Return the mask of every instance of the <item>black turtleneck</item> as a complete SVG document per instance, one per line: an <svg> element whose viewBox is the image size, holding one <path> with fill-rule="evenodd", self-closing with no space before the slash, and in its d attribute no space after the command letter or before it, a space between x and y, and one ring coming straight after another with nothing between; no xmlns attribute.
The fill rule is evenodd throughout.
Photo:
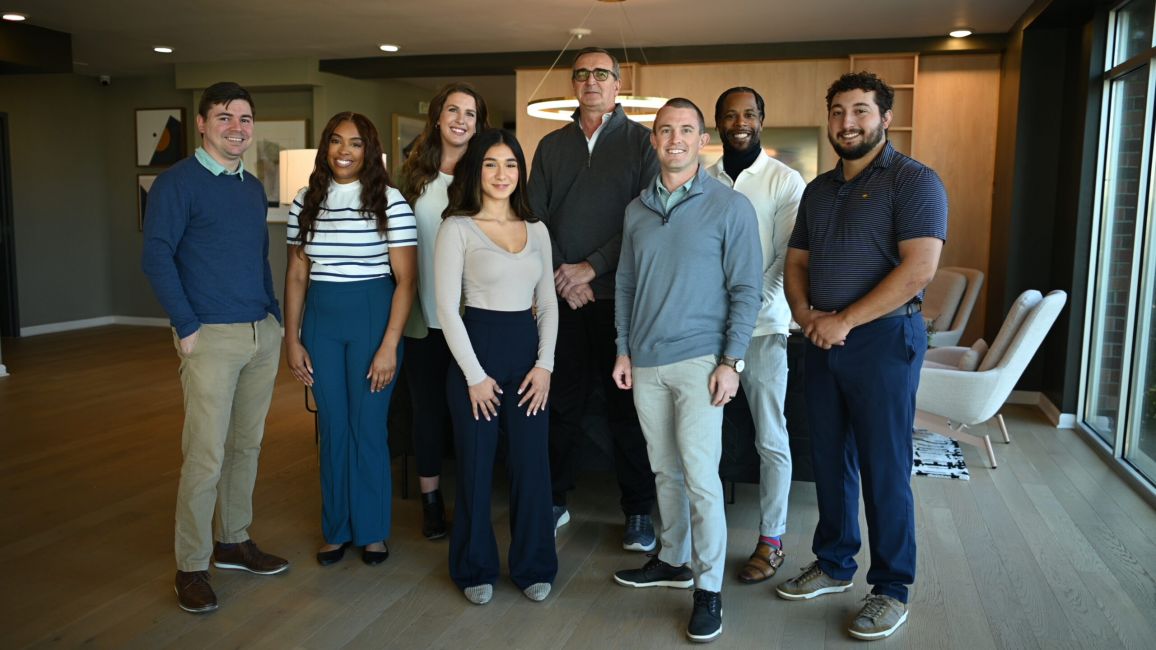
<svg viewBox="0 0 1156 650"><path fill-rule="evenodd" d="M737 181L738 175L744 170L751 166L758 157L761 147L761 143L757 140L751 143L744 152L732 148L729 142L724 137L723 142L723 157L724 171L733 181Z"/></svg>

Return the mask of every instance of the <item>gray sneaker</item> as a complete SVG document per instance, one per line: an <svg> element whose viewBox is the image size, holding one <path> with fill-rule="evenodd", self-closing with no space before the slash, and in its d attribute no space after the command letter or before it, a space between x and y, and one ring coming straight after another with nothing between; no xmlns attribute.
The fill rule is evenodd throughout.
<svg viewBox="0 0 1156 650"><path fill-rule="evenodd" d="M861 640L875 640L888 637L907 620L908 610L905 604L890 596L873 594L865 598L865 604L847 628L849 633L854 637Z"/></svg>
<svg viewBox="0 0 1156 650"><path fill-rule="evenodd" d="M776 590L779 597L789 600L804 600L827 594L844 592L854 585L852 581L837 580L823 572L818 565L817 561L804 568L801 574L779 585Z"/></svg>
<svg viewBox="0 0 1156 650"><path fill-rule="evenodd" d="M656 538L651 518L649 514L626 515L626 527L623 539L623 548L627 550L645 552L653 551L656 547Z"/></svg>

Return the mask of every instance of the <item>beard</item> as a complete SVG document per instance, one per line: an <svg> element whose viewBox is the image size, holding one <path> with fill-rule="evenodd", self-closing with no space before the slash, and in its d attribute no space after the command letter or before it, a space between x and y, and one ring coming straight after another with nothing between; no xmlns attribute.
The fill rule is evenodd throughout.
<svg viewBox="0 0 1156 650"><path fill-rule="evenodd" d="M730 150L738 152L747 152L756 149L761 148L760 135L760 131L752 131L750 137L742 148L734 146L731 140L731 133L734 131L727 131L722 134L721 140L724 145L724 150Z"/></svg>
<svg viewBox="0 0 1156 650"><path fill-rule="evenodd" d="M858 145L852 147L842 146L835 137L828 133L828 139L832 146L840 157L845 160L857 160L862 158L872 151L885 137L885 129L881 124L876 130L869 132L864 132L862 142Z"/></svg>

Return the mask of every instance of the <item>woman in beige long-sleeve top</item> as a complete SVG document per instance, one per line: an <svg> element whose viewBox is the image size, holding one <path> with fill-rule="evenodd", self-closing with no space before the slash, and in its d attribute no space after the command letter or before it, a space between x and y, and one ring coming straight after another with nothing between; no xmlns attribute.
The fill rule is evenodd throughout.
<svg viewBox="0 0 1156 650"><path fill-rule="evenodd" d="M512 538L509 554L510 579L533 601L545 600L557 572L548 457L548 413L546 408L557 330L557 308L553 282L551 245L546 228L530 213L524 190L526 163L520 146L511 131L493 130L475 135L458 167L449 192L449 204L435 246L435 279L437 311L448 346L458 366L448 372L447 395L454 426L458 477L450 551L450 575L471 602L484 605L490 598L501 567L490 517L491 482L500 426L508 437L506 465L509 473Z"/></svg>

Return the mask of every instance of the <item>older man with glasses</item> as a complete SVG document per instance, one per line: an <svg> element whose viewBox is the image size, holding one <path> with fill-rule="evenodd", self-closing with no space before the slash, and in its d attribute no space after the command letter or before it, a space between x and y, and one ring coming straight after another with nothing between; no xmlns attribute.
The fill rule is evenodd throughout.
<svg viewBox="0 0 1156 650"><path fill-rule="evenodd" d="M567 494L574 486L582 421L595 380L602 384L615 451L615 462L626 526L623 543L625 550L653 551L656 541L650 515L655 502L654 478L630 393L616 390L610 380L616 351L614 321L615 278L621 245L625 207L655 176L658 166L647 128L629 119L616 100L620 84L620 67L613 55L600 48L584 48L577 53L572 66L572 84L579 103L572 122L544 137L535 153L528 189L532 210L547 226L552 239L556 289L565 306L561 306L550 414L550 456L556 528L568 523Z"/></svg>

